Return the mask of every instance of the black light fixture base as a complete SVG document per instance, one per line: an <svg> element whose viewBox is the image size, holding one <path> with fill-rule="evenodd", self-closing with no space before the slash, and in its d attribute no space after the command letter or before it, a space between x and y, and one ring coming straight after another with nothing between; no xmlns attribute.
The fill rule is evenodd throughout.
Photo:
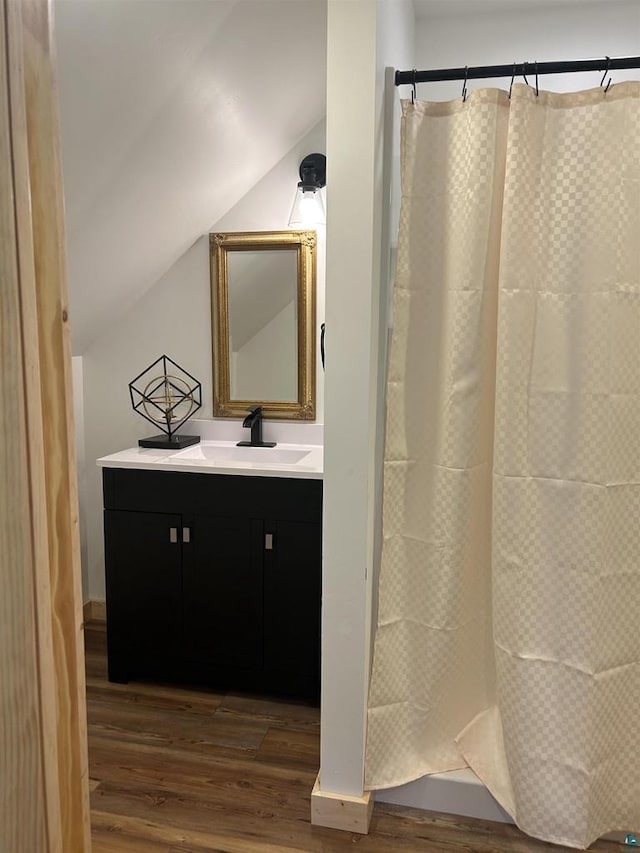
<svg viewBox="0 0 640 853"><path fill-rule="evenodd" d="M300 164L299 171L300 183L297 185L305 191L314 191L326 185L326 156L319 153L313 153L306 156Z"/></svg>
<svg viewBox="0 0 640 853"><path fill-rule="evenodd" d="M138 440L138 444L142 447L161 449L174 449L172 450L182 449L200 442L200 436L190 435L174 435L169 437L165 434L158 435Z"/></svg>

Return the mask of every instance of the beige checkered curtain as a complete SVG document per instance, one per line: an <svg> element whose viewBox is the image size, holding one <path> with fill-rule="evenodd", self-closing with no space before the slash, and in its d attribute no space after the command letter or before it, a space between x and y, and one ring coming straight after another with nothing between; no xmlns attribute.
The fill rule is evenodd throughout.
<svg viewBox="0 0 640 853"><path fill-rule="evenodd" d="M402 138L403 193L387 403L384 502L384 542L368 721L366 788L396 786L427 774L470 765L525 833L582 849L606 831L640 829L640 83L631 82L572 94L553 94L516 84L511 95L489 88L450 103L404 102Z"/></svg>

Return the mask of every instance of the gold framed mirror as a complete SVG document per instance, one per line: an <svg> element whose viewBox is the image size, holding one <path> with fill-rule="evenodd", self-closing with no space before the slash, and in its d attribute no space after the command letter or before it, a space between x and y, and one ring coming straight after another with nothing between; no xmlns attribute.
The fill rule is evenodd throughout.
<svg viewBox="0 0 640 853"><path fill-rule="evenodd" d="M260 232L210 233L209 238L210 251L214 398L213 413L215 417L245 417L250 406L262 405L265 418L315 420L316 233L312 231L265 231Z"/></svg>

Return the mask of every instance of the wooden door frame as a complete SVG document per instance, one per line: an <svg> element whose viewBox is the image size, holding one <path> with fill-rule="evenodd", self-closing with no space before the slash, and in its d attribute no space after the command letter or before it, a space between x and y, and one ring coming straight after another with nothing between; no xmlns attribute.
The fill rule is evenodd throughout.
<svg viewBox="0 0 640 853"><path fill-rule="evenodd" d="M67 298L63 204L51 12L51 0L0 0L0 471L0 581L5 604L0 606L0 641L4 646L0 667L0 711L4 724L0 733L0 849L24 853L36 849L45 853L91 853L77 486L71 386L71 355Z"/></svg>

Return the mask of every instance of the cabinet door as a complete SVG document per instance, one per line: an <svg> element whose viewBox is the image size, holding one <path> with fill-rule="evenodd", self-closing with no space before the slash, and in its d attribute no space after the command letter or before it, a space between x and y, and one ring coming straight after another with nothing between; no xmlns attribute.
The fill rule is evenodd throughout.
<svg viewBox="0 0 640 853"><path fill-rule="evenodd" d="M146 672L162 672L179 653L180 629L181 572L180 515L108 510L104 512L105 532L109 665L111 680L126 680L128 671L140 669Z"/></svg>
<svg viewBox="0 0 640 853"><path fill-rule="evenodd" d="M199 515L190 518L188 542L183 545L184 647L187 660L225 669L237 668L260 669L262 665L262 642L263 620L262 522L245 518L230 518L208 515Z"/></svg>
<svg viewBox="0 0 640 853"><path fill-rule="evenodd" d="M275 673L289 673L294 680L297 676L313 680L319 680L320 638L321 567L321 525L313 523L279 521L265 523L265 533L272 533L271 548L265 552L265 670Z"/></svg>

